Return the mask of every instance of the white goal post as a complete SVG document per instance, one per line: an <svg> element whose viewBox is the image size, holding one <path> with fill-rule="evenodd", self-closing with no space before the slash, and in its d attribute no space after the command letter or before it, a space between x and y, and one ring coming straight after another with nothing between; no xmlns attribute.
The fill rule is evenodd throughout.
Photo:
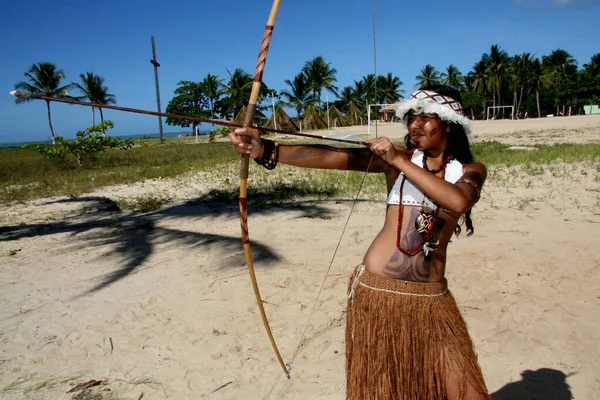
<svg viewBox="0 0 600 400"><path fill-rule="evenodd" d="M512 106L489 106L487 107L486 120L489 120L490 114L490 110L495 109L509 108L511 109L510 111L511 119L514 120L514 106L510 105Z"/></svg>
<svg viewBox="0 0 600 400"><path fill-rule="evenodd" d="M371 132L371 107L380 107L384 108L386 107L395 105L395 103L393 104L368 104L368 114L367 118L368 128L368 135L370 138Z"/></svg>

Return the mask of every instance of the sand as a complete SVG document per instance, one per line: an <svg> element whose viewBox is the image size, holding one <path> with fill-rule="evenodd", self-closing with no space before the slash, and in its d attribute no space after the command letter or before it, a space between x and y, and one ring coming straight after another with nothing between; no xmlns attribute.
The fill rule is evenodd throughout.
<svg viewBox="0 0 600 400"><path fill-rule="evenodd" d="M344 198L318 202L304 208L266 207L250 210L250 234L260 288L273 333L286 362L292 362L291 379L286 379L274 357L257 309L240 244L238 213L235 205L216 206L199 203L196 199L217 181L209 173L103 189L79 198L51 198L0 208L0 399L139 399L142 394L144 399L344 399L344 332L346 280L382 224L385 200L357 202L335 256L335 250L353 203ZM469 326L486 380L494 399L600 399L600 249L600 181L597 162L549 165L533 172L523 167L492 168L482 198L474 210L475 236L455 238L449 247L448 280ZM562 142L590 143L600 141L600 115L533 120L474 122L474 140L497 140L517 146ZM160 211L144 214L111 211L112 204L105 200L158 192L170 194L174 202ZM378 135L401 136L398 124L378 124ZM95 386L69 393L77 385L95 380L103 382ZM366 133L366 127L350 127L335 132Z"/></svg>

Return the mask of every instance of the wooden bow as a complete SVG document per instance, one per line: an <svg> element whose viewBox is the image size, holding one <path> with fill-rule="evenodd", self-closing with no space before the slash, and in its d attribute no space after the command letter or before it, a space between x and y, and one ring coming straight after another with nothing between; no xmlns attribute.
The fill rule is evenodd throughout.
<svg viewBox="0 0 600 400"><path fill-rule="evenodd" d="M289 379L290 375L289 371L280 354L279 350L272 334L263 304L254 268L248 231L247 202L247 184L249 165L249 155L242 155L240 173L240 187L239 202L242 239L246 261L257 303L268 336L276 356L283 370ZM262 81L263 72L275 22L280 6L280 0L274 0L264 33L260 49L251 93L243 125L245 127L249 127L253 125L256 112L256 106ZM250 139L245 135L244 142L248 143Z"/></svg>

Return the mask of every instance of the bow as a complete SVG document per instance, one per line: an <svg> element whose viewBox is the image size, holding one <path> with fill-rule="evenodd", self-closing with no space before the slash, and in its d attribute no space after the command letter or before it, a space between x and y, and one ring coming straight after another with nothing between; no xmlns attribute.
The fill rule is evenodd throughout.
<svg viewBox="0 0 600 400"><path fill-rule="evenodd" d="M258 307L268 336L276 356L283 370L289 379L290 375L289 371L282 358L272 333L264 308L254 268L248 231L247 208L247 184L249 165L249 154L242 155L240 173L240 190L239 199L240 217L242 240L247 265ZM256 110L256 105L261 85L263 72L275 22L280 5L280 0L274 0L266 26L258 56L257 64L251 93L243 126L250 127L254 121ZM244 136L244 141L248 144L249 138Z"/></svg>

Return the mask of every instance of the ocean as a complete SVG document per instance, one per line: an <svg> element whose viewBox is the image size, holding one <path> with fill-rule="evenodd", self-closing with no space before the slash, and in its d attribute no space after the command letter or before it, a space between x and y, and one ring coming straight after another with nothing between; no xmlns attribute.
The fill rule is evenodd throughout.
<svg viewBox="0 0 600 400"><path fill-rule="evenodd" d="M0 148L15 147L20 147L24 145L51 144L51 140L44 140L42 141L16 142L0 142ZM148 138L148 139L160 137L159 133L151 133L149 134L125 135L116 135L117 138L122 139L133 139L135 140ZM164 132L163 135L166 138L176 138L182 135L193 136L193 132ZM198 135L205 135L209 134L209 131L200 131ZM71 137L66 139L72 139Z"/></svg>

